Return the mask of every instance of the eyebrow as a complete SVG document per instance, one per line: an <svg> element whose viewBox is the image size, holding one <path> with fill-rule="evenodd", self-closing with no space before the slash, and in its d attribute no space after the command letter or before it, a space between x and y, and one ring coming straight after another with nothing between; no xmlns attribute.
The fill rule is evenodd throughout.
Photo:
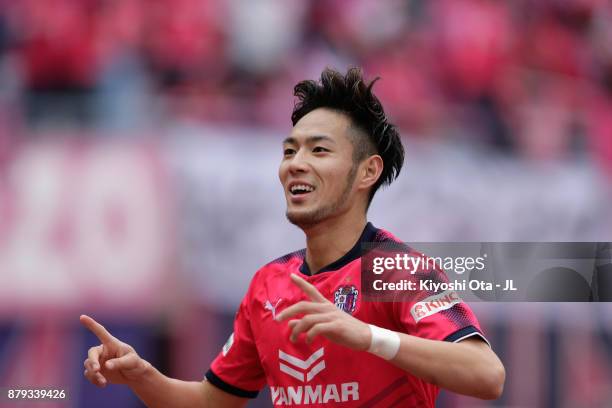
<svg viewBox="0 0 612 408"><path fill-rule="evenodd" d="M306 138L306 143L315 143L321 141L326 141L335 144L335 141L330 137L326 135L314 135ZM297 144L297 140L293 137L286 137L288 138L284 139L283 144Z"/></svg>

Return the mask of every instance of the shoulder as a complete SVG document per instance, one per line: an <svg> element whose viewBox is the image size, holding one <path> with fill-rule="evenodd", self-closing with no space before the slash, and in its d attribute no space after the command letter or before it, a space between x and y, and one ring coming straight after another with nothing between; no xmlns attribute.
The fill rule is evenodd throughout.
<svg viewBox="0 0 612 408"><path fill-rule="evenodd" d="M279 274L279 273L286 274L288 270L299 268L304 261L306 249L300 249L277 258L267 263L257 270L252 280L251 286L255 285L258 282Z"/></svg>
<svg viewBox="0 0 612 408"><path fill-rule="evenodd" d="M288 275L292 272L299 270L305 255L305 249L303 249L286 254L271 261L259 268L253 276L250 282L249 287L243 300L245 304L257 303L261 301L266 301L271 294L279 292L280 288L283 288L289 280Z"/></svg>
<svg viewBox="0 0 612 408"><path fill-rule="evenodd" d="M387 230L382 228L376 228L372 238L373 243L374 242L390 242L401 243L402 241L396 236Z"/></svg>
<svg viewBox="0 0 612 408"><path fill-rule="evenodd" d="M433 257L414 248L407 243L403 242L396 236L387 230L381 229L377 229L376 233L368 243L364 255L365 259L372 265L378 263L378 267L383 262L394 266L385 266L388 272L387 279L394 279L389 276L393 276L404 277L406 268L411 270L410 279L429 279L437 281L446 281L446 276L444 272Z"/></svg>
<svg viewBox="0 0 612 408"><path fill-rule="evenodd" d="M377 228L369 241L365 244L368 245L367 249L407 253L412 256L416 256L421 255L416 250L405 243L392 233L385 229Z"/></svg>

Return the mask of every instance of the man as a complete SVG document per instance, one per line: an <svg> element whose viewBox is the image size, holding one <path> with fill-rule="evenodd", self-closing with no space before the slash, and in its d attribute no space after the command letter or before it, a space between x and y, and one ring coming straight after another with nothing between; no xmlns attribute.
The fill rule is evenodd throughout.
<svg viewBox="0 0 612 408"><path fill-rule="evenodd" d="M85 363L85 377L100 387L112 382L126 384L150 407L241 407L268 383L274 405L315 406L434 406L439 387L484 399L495 399L501 394L505 377L503 365L485 341L475 317L465 303L459 302L425 317L416 317L409 311L416 301L436 294L422 293L411 302L367 302L360 298L361 244L365 242L397 242L392 235L366 222L367 209L377 189L395 180L403 163L403 148L395 127L388 123L381 104L372 92L372 83L366 84L359 69L353 68L344 75L329 69L323 71L320 82L304 81L295 86L295 94L299 100L292 115L293 129L284 143L279 175L287 202L287 218L306 233L306 248L273 261L256 273L236 316L233 333L202 382L186 382L166 377L137 355L133 348L113 337L99 324L87 316L81 316L82 323L97 335L102 344L91 349Z"/></svg>

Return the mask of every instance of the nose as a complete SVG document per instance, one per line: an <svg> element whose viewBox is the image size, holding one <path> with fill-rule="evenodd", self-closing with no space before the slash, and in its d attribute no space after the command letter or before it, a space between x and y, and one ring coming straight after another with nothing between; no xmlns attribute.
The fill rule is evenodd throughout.
<svg viewBox="0 0 612 408"><path fill-rule="evenodd" d="M290 160L289 165L289 171L291 174L302 173L306 172L308 169L308 164L304 152L305 149L299 149L295 154Z"/></svg>

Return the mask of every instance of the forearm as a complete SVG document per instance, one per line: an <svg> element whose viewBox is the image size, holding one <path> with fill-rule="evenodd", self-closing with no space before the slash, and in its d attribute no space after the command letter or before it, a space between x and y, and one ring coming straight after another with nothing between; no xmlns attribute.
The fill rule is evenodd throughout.
<svg viewBox="0 0 612 408"><path fill-rule="evenodd" d="M426 381L451 391L484 399L493 399L498 398L502 391L505 378L505 372L503 366L495 354L482 341L475 339L469 339L459 343L453 343L426 339L399 333L400 339L400 347L397 354L391 361L395 365Z"/></svg>
<svg viewBox="0 0 612 408"><path fill-rule="evenodd" d="M206 399L204 388L202 383L193 381L191 382L174 379L164 375L152 366L150 364L146 374L142 376L139 381L127 384L132 390L145 404L148 408L167 407L178 408L201 407L211 406Z"/></svg>

